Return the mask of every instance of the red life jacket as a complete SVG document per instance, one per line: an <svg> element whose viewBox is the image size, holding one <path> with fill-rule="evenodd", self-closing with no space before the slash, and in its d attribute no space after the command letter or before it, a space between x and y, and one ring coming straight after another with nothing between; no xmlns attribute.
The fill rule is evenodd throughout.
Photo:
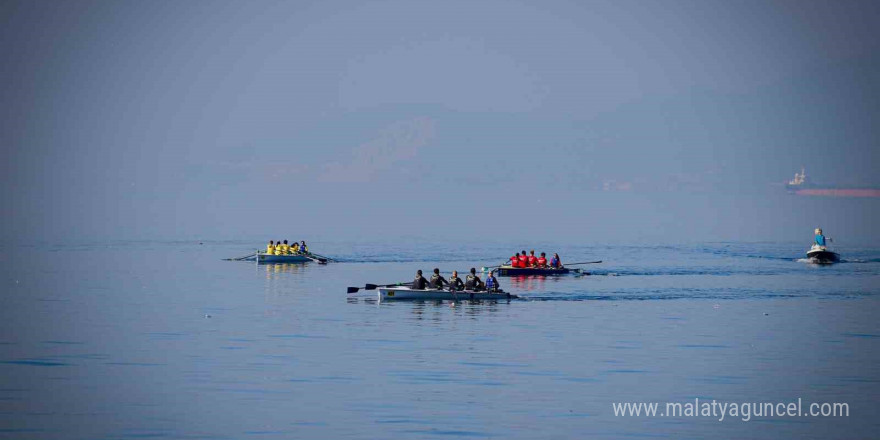
<svg viewBox="0 0 880 440"><path fill-rule="evenodd" d="M528 267L528 258L524 255L520 254L518 258L519 264L518 268L519 267L524 268Z"/></svg>
<svg viewBox="0 0 880 440"><path fill-rule="evenodd" d="M510 265L515 268L518 267L519 267L518 259L518 255L514 255L514 256L510 258Z"/></svg>
<svg viewBox="0 0 880 440"><path fill-rule="evenodd" d="M547 261L545 257L540 257L538 258L537 259L537 263L539 267L546 267Z"/></svg>
<svg viewBox="0 0 880 440"><path fill-rule="evenodd" d="M530 267L535 265L537 261L537 257L536 257L533 255L529 255L528 258L528 264Z"/></svg>

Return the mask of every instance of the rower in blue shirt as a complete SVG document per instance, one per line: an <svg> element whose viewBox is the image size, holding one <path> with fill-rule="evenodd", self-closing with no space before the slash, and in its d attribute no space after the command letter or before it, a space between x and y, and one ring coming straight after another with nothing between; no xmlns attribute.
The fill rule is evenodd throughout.
<svg viewBox="0 0 880 440"><path fill-rule="evenodd" d="M486 280L485 283L486 290L489 292L496 292L500 290L500 286L497 280L494 275L494 271L490 271Z"/></svg>

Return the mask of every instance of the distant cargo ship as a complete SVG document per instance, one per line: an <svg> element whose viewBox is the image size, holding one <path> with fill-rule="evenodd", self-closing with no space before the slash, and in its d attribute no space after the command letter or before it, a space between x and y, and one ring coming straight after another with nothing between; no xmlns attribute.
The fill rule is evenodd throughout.
<svg viewBox="0 0 880 440"><path fill-rule="evenodd" d="M816 196L856 197L880 197L880 189L874 188L841 188L818 185L810 181L805 174L805 170L803 167L800 173L795 173L794 178L787 183L786 188L789 192L797 195Z"/></svg>

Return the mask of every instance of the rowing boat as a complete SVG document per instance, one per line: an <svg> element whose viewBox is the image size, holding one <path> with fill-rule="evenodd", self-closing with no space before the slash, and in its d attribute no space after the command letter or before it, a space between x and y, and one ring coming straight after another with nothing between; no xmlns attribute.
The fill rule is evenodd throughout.
<svg viewBox="0 0 880 440"><path fill-rule="evenodd" d="M256 253L256 260L257 264L270 263L304 263L314 261L314 259L301 254L278 255L263 253Z"/></svg>
<svg viewBox="0 0 880 440"><path fill-rule="evenodd" d="M581 271L578 269L569 269L564 267L560 268L517 268L510 266L502 266L494 270L500 276L517 276L540 275L561 275Z"/></svg>
<svg viewBox="0 0 880 440"><path fill-rule="evenodd" d="M378 298L380 302L388 301L403 300L441 301L444 300L450 301L463 300L507 300L519 297L506 292L500 292L496 293L483 291L460 291L454 292L447 290L428 289L422 290L413 289L409 287L383 287L378 289Z"/></svg>

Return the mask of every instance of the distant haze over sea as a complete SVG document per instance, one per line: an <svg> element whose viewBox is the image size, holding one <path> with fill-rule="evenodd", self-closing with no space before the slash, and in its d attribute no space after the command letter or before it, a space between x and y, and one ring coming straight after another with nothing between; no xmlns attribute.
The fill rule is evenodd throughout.
<svg viewBox="0 0 880 440"><path fill-rule="evenodd" d="M0 90L6 111L2 123L4 241L140 239L251 239L261 242L281 235L317 239L437 239L473 245L481 240L677 241L696 240L807 240L816 225L841 240L878 242L879 201L789 197L783 186L803 165L815 182L844 187L879 187L876 116L880 111L880 41L873 35L880 7L875 2L775 3L681 2L418 3L391 1L367 4L190 2L172 8L122 2L51 3L7 2L3 8L9 24L2 28L5 81Z"/></svg>

